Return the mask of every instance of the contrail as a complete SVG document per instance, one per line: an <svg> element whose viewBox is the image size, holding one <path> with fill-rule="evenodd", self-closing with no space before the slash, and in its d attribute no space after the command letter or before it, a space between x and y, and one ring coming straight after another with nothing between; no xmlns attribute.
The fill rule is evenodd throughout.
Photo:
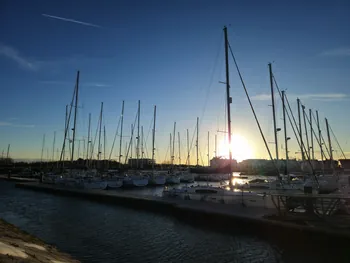
<svg viewBox="0 0 350 263"><path fill-rule="evenodd" d="M72 19L60 17L46 14L42 14L42 16L51 18L61 20L68 22L70 22L92 27L101 28L101 26L90 23L80 21Z"/></svg>

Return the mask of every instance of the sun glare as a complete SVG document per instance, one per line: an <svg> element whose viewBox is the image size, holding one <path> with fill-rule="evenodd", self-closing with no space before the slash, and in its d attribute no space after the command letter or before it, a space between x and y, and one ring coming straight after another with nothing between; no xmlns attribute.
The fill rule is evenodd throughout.
<svg viewBox="0 0 350 263"><path fill-rule="evenodd" d="M231 144L232 158L237 160L239 162L245 159L248 159L253 158L253 152L252 148L246 139L242 136L237 134L233 134L231 138ZM221 140L218 146L218 156L223 156L221 157L228 158L229 156L229 150L228 139L226 138L223 140Z"/></svg>

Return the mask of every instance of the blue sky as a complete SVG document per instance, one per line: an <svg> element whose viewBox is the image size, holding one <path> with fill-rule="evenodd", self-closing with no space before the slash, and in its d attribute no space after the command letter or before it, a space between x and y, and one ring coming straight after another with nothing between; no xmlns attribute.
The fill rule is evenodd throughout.
<svg viewBox="0 0 350 263"><path fill-rule="evenodd" d="M96 129L100 103L104 101L105 109L104 114L108 140L107 145L111 145L120 114L122 100L125 100L125 134L130 134L130 127L137 110L137 100L141 100L141 123L148 132L152 119L153 105L157 105L157 159L162 162L166 157L170 132L175 120L181 135L181 149L185 152L185 132L188 127L192 138L197 116L201 117L200 126L200 145L202 157L206 161L207 131L211 134L210 149L214 149L214 135L218 129L224 129L224 106L225 86L217 82L224 80L223 26L228 25L229 40L235 54L264 131L269 141L273 140L273 134L269 90L268 62L274 61L273 70L279 86L287 91L292 107L296 107L295 99L299 96L307 108L318 109L322 120L327 117L345 151L350 152L347 139L350 123L346 122L343 115L350 110L349 95L350 71L350 38L348 32L350 4L346 1L319 1L315 4L302 1L268 1L165 1L32 1L4 1L0 2L0 83L3 96L0 105L0 150L5 149L11 144L11 155L15 158L40 158L42 138L46 133L46 147L52 152L53 133L57 131L56 148L60 148L63 135L65 107L71 100L77 69L81 72L80 106L78 116L78 140L87 136L88 113L93 113L93 130ZM244 136L254 150L254 158L268 157L231 59L232 126L233 132ZM296 140L291 136L291 156L297 151ZM282 125L281 104L278 100L277 105L279 126ZM219 140L224 135L218 133ZM282 132L279 137L281 145Z"/></svg>

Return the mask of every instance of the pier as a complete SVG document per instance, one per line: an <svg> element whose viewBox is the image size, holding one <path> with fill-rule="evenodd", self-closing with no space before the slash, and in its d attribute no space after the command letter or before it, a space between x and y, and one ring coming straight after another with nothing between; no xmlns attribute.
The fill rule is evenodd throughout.
<svg viewBox="0 0 350 263"><path fill-rule="evenodd" d="M305 213L295 213L292 215L287 213L281 214L281 210L268 208L244 206L240 204L224 204L204 201L186 200L168 197L138 195L134 192L113 190L88 190L58 187L54 185L35 183L17 183L15 187L25 189L44 192L52 194L81 198L92 201L105 203L165 214L198 225L203 225L207 228L237 233L240 228L255 233L259 233L269 237L274 236L279 236L285 238L295 237L299 235L311 237L318 240L330 238L334 238L348 242L350 241L350 217L347 215L329 217L325 220L321 217L305 216Z"/></svg>

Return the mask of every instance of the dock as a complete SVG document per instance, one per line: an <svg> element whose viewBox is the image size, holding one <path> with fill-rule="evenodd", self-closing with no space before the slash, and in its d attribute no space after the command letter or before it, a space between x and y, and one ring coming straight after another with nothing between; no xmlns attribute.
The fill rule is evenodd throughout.
<svg viewBox="0 0 350 263"><path fill-rule="evenodd" d="M31 190L44 192L57 195L70 196L92 201L100 202L165 214L176 217L177 219L197 225L203 225L207 228L212 228L220 231L237 233L241 229L247 231L251 231L255 234L259 233L271 237L271 235L288 238L299 235L311 237L316 240L334 238L348 242L350 241L350 216L343 216L336 218L332 225L331 219L323 220L320 218L307 218L300 216L284 216L276 209L260 207L248 207L237 204L224 204L204 201L186 200L168 197L138 195L133 192L113 190L89 190L59 187L52 185L36 183L17 183L15 187Z"/></svg>
<svg viewBox="0 0 350 263"><path fill-rule="evenodd" d="M0 181L5 181L22 182L37 182L40 180L35 178L30 178L20 177L16 175L11 175L9 178L8 175L0 175Z"/></svg>

